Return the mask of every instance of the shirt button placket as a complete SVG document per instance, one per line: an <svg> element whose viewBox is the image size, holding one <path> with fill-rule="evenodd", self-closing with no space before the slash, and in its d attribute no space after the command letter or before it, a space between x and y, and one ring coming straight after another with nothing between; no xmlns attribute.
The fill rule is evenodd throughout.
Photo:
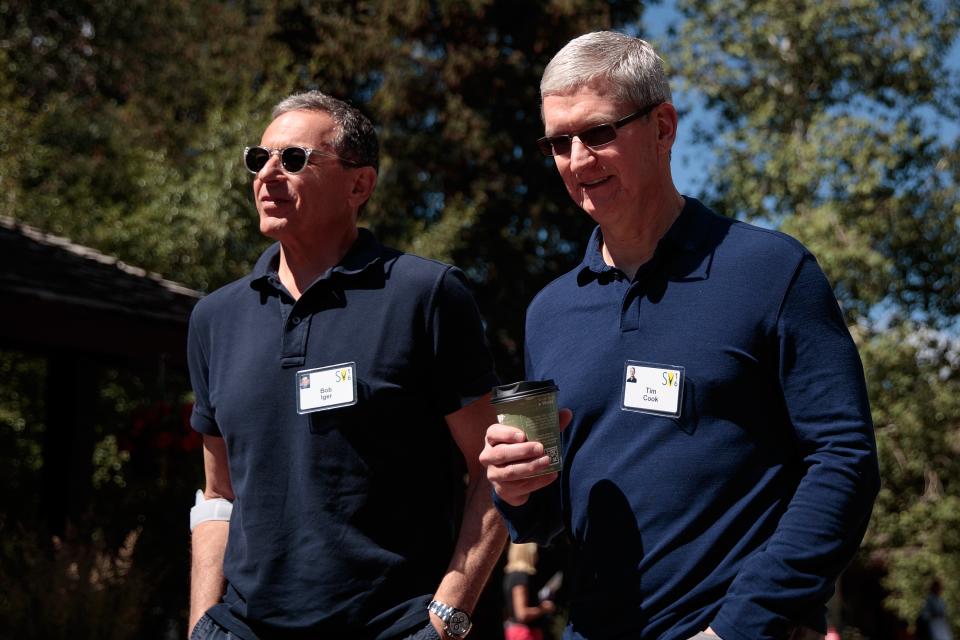
<svg viewBox="0 0 960 640"><path fill-rule="evenodd" d="M622 301L621 308L620 326L621 334L630 331L635 331L639 329L639 310L643 294L642 285L635 280L626 287Z"/></svg>
<svg viewBox="0 0 960 640"><path fill-rule="evenodd" d="M309 328L309 318L304 316L301 309L294 304L283 327L282 348L284 361L290 364L302 364L305 357L306 333Z"/></svg>

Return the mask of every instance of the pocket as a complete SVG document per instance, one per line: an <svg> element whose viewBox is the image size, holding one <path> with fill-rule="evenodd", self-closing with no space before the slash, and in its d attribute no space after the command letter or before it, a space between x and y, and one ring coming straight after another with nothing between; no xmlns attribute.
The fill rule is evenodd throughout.
<svg viewBox="0 0 960 640"><path fill-rule="evenodd" d="M421 628L414 633L406 637L404 640L441 640L440 636L429 620L425 626Z"/></svg>
<svg viewBox="0 0 960 640"><path fill-rule="evenodd" d="M371 394L370 385L356 374L356 402L351 405L309 413L310 429L311 434L325 434L333 431L356 430L358 425L362 425L369 422L369 405Z"/></svg>

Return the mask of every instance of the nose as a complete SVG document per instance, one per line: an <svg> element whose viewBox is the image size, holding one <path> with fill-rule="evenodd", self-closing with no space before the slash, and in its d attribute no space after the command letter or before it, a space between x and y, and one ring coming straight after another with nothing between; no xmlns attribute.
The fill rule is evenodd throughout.
<svg viewBox="0 0 960 640"><path fill-rule="evenodd" d="M263 181L270 181L284 174L280 163L280 155L278 150L271 150L267 161L257 174L256 177Z"/></svg>
<svg viewBox="0 0 960 640"><path fill-rule="evenodd" d="M579 137L574 136L571 142L570 159L570 168L575 172L579 172L584 169L589 168L596 160L596 156L593 150L581 141Z"/></svg>

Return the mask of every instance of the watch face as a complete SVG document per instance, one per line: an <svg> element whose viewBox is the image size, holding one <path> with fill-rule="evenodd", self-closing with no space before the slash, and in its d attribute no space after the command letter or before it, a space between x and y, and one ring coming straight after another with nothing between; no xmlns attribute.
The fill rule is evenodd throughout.
<svg viewBox="0 0 960 640"><path fill-rule="evenodd" d="M461 636L465 635L470 629L471 625L470 620L467 614L461 611L457 611L451 615L447 623L450 633L454 635Z"/></svg>

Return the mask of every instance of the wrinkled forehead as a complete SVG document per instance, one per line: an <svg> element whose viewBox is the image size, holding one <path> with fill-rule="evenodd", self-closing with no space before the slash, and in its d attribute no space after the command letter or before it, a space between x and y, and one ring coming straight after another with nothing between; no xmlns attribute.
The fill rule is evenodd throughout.
<svg viewBox="0 0 960 640"><path fill-rule="evenodd" d="M273 120L266 128L261 139L261 145L273 148L279 148L287 146L301 146L309 148L332 148L336 140L338 129L336 124L332 117L325 112L312 110L295 110L283 113Z"/></svg>
<svg viewBox="0 0 960 640"><path fill-rule="evenodd" d="M548 98L562 96L592 95L600 97L610 102L624 102L625 98L615 86L603 77L597 77L587 81L583 81L561 87L557 87L545 92L541 92L541 116L544 117L544 104Z"/></svg>
<svg viewBox="0 0 960 640"><path fill-rule="evenodd" d="M572 92L545 96L542 105L542 114L545 132L547 136L579 131L590 127L615 121L630 111L630 105L609 94L599 92L588 85Z"/></svg>
<svg viewBox="0 0 960 640"><path fill-rule="evenodd" d="M587 78L578 78L568 83L561 85L556 85L545 91L541 86L541 101L548 96L555 95L571 95L584 90L589 90L597 94L607 96L613 99L618 99L620 91L616 85L605 75L598 74Z"/></svg>

